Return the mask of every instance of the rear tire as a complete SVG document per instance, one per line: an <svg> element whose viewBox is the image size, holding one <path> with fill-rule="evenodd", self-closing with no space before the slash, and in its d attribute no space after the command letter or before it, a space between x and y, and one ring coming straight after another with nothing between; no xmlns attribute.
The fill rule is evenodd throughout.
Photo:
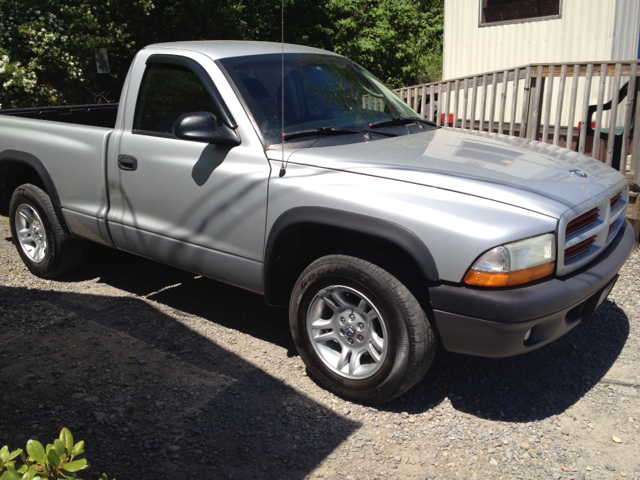
<svg viewBox="0 0 640 480"><path fill-rule="evenodd" d="M81 263L83 249L83 242L74 238L64 230L57 217L49 196L44 191L32 184L23 184L15 190L10 201L9 217L13 241L22 260L32 273L38 277L50 279L73 270Z"/></svg>
<svg viewBox="0 0 640 480"><path fill-rule="evenodd" d="M358 258L341 255L330 255L316 260L297 279L290 302L290 324L294 341L311 377L322 387L348 400L365 403L384 402L404 393L421 379L431 364L436 350L436 336L422 308L408 289L389 273L376 265Z"/></svg>

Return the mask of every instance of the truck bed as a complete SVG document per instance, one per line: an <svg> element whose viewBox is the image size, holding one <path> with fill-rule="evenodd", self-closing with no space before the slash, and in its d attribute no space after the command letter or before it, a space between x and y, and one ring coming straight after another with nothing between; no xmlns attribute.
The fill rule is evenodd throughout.
<svg viewBox="0 0 640 480"><path fill-rule="evenodd" d="M4 110L0 112L0 165L5 161L15 161L35 168L39 165L47 165L41 170L48 179L42 181L55 187L63 214L70 228L79 235L97 240L90 232L98 228L107 206L106 177L106 162L107 143L115 124L115 120L108 121L108 116L115 118L117 105L112 104L103 106L74 106ZM2 194L4 198L11 193L5 191L2 184ZM8 170L9 177L16 175Z"/></svg>
<svg viewBox="0 0 640 480"><path fill-rule="evenodd" d="M69 106L37 107L17 109L10 109L0 110L0 115L6 115L32 119L37 119L81 125L110 128L113 129L115 125L118 107L118 103L112 103L110 104L80 105Z"/></svg>

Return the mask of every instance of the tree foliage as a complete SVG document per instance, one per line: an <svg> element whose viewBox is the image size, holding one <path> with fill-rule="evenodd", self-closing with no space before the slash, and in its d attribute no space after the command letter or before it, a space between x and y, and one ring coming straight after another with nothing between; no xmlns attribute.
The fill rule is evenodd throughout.
<svg viewBox="0 0 640 480"><path fill-rule="evenodd" d="M116 101L130 63L136 50L150 43L207 39L242 39L280 42L281 36L281 0L28 0L0 0L0 108ZM284 42L314 46L344 54L360 64L393 87L440 79L442 58L443 0L284 0ZM96 73L94 52L96 48L107 48L111 71L109 75Z"/></svg>
<svg viewBox="0 0 640 480"><path fill-rule="evenodd" d="M0 0L0 81L2 85L0 100L1 108L68 103L85 103L89 101L98 101L104 93L96 73L94 49L99 47L108 48L116 79L125 71L137 47L133 34L137 20L149 14L153 6L150 0L66 0L62 2L55 0Z"/></svg>
<svg viewBox="0 0 640 480"><path fill-rule="evenodd" d="M440 75L428 67L434 56L441 58L443 9L432 8L410 0L385 0L373 1L351 0L329 0L327 4L335 30L333 37L333 50L350 58L365 67L392 87L396 87L432 79Z"/></svg>

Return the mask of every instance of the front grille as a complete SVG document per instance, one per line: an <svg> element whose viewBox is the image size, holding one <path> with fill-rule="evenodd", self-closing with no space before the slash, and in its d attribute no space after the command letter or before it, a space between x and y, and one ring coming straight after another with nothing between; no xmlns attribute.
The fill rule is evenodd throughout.
<svg viewBox="0 0 640 480"><path fill-rule="evenodd" d="M597 207L576 218L568 223L566 229L566 234L568 235L578 230L591 224L597 220L599 214L599 210Z"/></svg>
<svg viewBox="0 0 640 480"><path fill-rule="evenodd" d="M600 254L604 249L615 237L623 224L628 202L628 186L621 190L619 190L614 194L602 195L593 199L590 203L585 204L581 210L567 212L560 220L558 235L557 276L565 275L587 264Z"/></svg>
<svg viewBox="0 0 640 480"><path fill-rule="evenodd" d="M621 200L622 196L619 192L618 194L612 197L610 201L610 206L613 211L614 208L620 200Z"/></svg>
<svg viewBox="0 0 640 480"><path fill-rule="evenodd" d="M594 235L570 247L565 250L565 260L577 255L588 249L596 240L596 236Z"/></svg>

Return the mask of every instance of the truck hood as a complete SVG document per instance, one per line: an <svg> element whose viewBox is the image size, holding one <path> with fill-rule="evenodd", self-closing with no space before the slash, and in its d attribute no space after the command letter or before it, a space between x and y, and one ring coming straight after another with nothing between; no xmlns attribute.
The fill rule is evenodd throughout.
<svg viewBox="0 0 640 480"><path fill-rule="evenodd" d="M619 172L582 154L541 142L483 132L438 129L427 132L337 146L307 148L295 151L289 155L289 162L413 183L462 193L508 204L557 218L570 209L610 189L625 179Z"/></svg>

